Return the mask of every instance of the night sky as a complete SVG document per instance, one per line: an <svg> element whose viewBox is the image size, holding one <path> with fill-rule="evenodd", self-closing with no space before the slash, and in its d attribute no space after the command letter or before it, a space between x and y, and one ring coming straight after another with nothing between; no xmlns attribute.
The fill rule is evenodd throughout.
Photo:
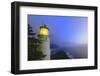
<svg viewBox="0 0 100 76"><path fill-rule="evenodd" d="M87 17L71 16L52 16L48 15L50 16L44 15L28 15L28 23L32 26L34 31L38 34L39 28L41 25L41 24L45 24L49 27L50 31L49 30L50 36L50 42L54 44L56 44L60 46L64 45L62 44L67 45L71 43L71 45L74 44L87 44L88 30L88 19Z"/></svg>

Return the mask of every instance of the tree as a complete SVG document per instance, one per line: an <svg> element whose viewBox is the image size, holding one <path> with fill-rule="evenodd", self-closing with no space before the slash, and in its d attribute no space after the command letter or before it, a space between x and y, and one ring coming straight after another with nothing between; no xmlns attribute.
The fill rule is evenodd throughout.
<svg viewBox="0 0 100 76"><path fill-rule="evenodd" d="M41 41L40 40L35 38L36 33L34 32L32 27L28 24L28 60L40 60L46 55L42 55L44 54L42 53L40 45L41 45Z"/></svg>

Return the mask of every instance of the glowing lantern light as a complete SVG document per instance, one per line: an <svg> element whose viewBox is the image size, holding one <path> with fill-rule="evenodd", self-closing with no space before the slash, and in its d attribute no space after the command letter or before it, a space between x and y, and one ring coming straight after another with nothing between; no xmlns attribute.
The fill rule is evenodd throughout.
<svg viewBox="0 0 100 76"><path fill-rule="evenodd" d="M49 34L49 30L47 26L45 25L44 25L40 27L39 34L44 36L48 36Z"/></svg>

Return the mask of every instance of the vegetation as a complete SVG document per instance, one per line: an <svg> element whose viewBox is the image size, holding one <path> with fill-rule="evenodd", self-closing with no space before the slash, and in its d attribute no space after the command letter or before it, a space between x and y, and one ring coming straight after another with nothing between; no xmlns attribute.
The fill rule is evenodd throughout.
<svg viewBox="0 0 100 76"><path fill-rule="evenodd" d="M44 56L41 50L41 46L39 45L41 45L41 41L38 39L36 39L36 34L30 25L28 23L28 60L41 60L45 55Z"/></svg>

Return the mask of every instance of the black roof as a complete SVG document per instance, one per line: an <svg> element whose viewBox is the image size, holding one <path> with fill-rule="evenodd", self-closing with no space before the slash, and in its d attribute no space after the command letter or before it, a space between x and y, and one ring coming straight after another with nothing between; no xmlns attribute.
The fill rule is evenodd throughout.
<svg viewBox="0 0 100 76"><path fill-rule="evenodd" d="M40 26L40 28L47 28L49 30L48 26L46 24L42 24L44 25Z"/></svg>

